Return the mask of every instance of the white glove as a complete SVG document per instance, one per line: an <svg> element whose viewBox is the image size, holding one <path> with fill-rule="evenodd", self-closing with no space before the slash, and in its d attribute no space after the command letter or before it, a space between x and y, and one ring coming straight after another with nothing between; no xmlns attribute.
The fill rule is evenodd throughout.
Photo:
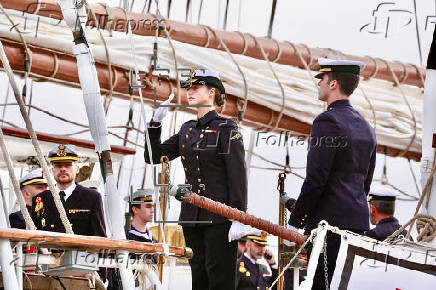
<svg viewBox="0 0 436 290"><path fill-rule="evenodd" d="M83 23L84 25L87 21L87 15L85 7L86 0L56 0L61 9L63 14L63 17L66 23L72 30L74 32L80 31Z"/></svg>
<svg viewBox="0 0 436 290"><path fill-rule="evenodd" d="M164 118L166 115L168 111L168 107L167 107L173 99L175 95L173 94L175 93L171 93L167 100L161 103L159 107L156 111L152 119L153 119L153 122L161 122ZM162 106L163 105L165 106Z"/></svg>
<svg viewBox="0 0 436 290"><path fill-rule="evenodd" d="M232 220L232 224L229 230L228 234L228 238L229 242L240 239L246 235L245 226L245 225L235 220Z"/></svg>

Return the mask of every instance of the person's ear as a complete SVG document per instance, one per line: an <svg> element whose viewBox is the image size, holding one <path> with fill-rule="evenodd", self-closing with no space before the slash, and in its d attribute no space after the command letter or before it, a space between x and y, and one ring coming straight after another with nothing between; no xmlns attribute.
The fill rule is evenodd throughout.
<svg viewBox="0 0 436 290"><path fill-rule="evenodd" d="M336 80L332 80L331 82L330 80L329 87L332 91L333 90L337 88L338 82Z"/></svg>
<svg viewBox="0 0 436 290"><path fill-rule="evenodd" d="M370 212L371 215L375 213L375 206L374 205L370 203L370 204L369 208Z"/></svg>
<svg viewBox="0 0 436 290"><path fill-rule="evenodd" d="M23 188L21 191L23 195L24 198L29 198L31 197L31 193L26 189Z"/></svg>
<svg viewBox="0 0 436 290"><path fill-rule="evenodd" d="M215 92L216 88L211 88L209 91L209 97L214 97L215 96Z"/></svg>

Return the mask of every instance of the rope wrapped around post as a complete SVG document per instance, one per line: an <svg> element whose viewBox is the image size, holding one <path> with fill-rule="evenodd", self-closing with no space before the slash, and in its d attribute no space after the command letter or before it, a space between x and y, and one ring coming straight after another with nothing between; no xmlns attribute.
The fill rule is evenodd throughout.
<svg viewBox="0 0 436 290"><path fill-rule="evenodd" d="M244 224L249 225L258 229L263 230L273 235L295 243L299 245L303 244L306 240L306 236L281 226L277 225L265 220L231 207L219 202L217 202L203 196L198 195L192 192L186 192L182 198L183 201L225 217L229 219L236 220Z"/></svg>

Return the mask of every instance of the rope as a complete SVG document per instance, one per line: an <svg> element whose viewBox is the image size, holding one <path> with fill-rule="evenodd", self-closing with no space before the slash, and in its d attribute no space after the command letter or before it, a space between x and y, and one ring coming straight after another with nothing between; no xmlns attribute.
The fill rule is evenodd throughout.
<svg viewBox="0 0 436 290"><path fill-rule="evenodd" d="M177 104L181 105L180 86L180 79L178 66L175 48L173 44L171 36L170 36L172 29L170 25L167 25L170 27L170 31L168 31L165 25L163 30L167 37L169 45L170 45L172 52L173 57L174 59L174 63L176 76L177 90ZM168 20L161 15L159 8L158 2L159 1L155 0L157 7L157 16L160 17L159 22L159 24L161 20L164 20L168 24ZM159 30L157 26L156 33L156 37L157 39L157 34ZM176 110L180 109L176 106ZM136 66L136 62L135 60L135 64ZM141 97L142 99L142 95L141 93Z"/></svg>
<svg viewBox="0 0 436 290"><path fill-rule="evenodd" d="M54 78L58 71L59 67L59 62L58 57L56 53L53 53L54 61L53 73L51 74L50 78Z"/></svg>
<svg viewBox="0 0 436 290"><path fill-rule="evenodd" d="M309 66L312 61L312 57L310 54L310 60L309 65L303 57L298 47L291 42L287 41L284 41L287 43L292 47L298 56L301 62L306 70L316 89L318 90L318 86L317 82L314 77ZM310 50L309 51L310 53Z"/></svg>
<svg viewBox="0 0 436 290"><path fill-rule="evenodd" d="M28 71L30 71L31 63L31 51L28 46L20 30L17 25L15 25L14 21L10 18L9 14L5 11L3 7L0 2L0 9L2 12L6 17L14 29L18 34L23 45L24 45L26 57L25 60L26 64L28 61ZM38 2L37 10L39 10L40 3Z"/></svg>
<svg viewBox="0 0 436 290"><path fill-rule="evenodd" d="M291 265L301 252L307 244L313 238L314 234L317 231L312 231L312 232L308 238L306 240L299 248L293 257L289 262L282 270L282 271L277 277L271 285L269 289L272 289L277 282L284 274L287 269L290 268Z"/></svg>
<svg viewBox="0 0 436 290"><path fill-rule="evenodd" d="M200 1L198 16L197 21L197 25L199 25L201 17L203 5L203 0Z"/></svg>
<svg viewBox="0 0 436 290"><path fill-rule="evenodd" d="M419 77L421 81L423 89L425 86L425 80L420 70L416 64L408 64L414 66Z"/></svg>
<svg viewBox="0 0 436 290"><path fill-rule="evenodd" d="M408 77L408 73L407 68L405 64L399 61L395 61L395 63L398 63L401 67L402 65L403 70L403 74L401 78L400 80L399 78L399 83L401 84L405 83L404 82Z"/></svg>
<svg viewBox="0 0 436 290"><path fill-rule="evenodd" d="M368 80L376 76L378 72L379 68L378 64L375 58L374 58L370 56L365 56L370 59L374 62L375 68L376 69L372 72L370 76L366 77L365 80Z"/></svg>
<svg viewBox="0 0 436 290"><path fill-rule="evenodd" d="M25 201L20 189L19 183L15 175L15 174L11 158L5 142L4 136L2 131L0 128L0 146L3 153L3 158L8 168L9 176L13 186L21 212L22 212L27 228L31 230L36 230L34 223L27 209ZM6 218L7 222L9 226L9 220L10 219ZM1 189L3 195L3 185Z"/></svg>
<svg viewBox="0 0 436 290"><path fill-rule="evenodd" d="M234 58L227 46L222 39L213 28L209 27L208 27L214 34L220 43L220 44L225 50L228 55L231 59L234 64L235 64L243 79L244 85L244 95L243 100L244 98L244 103L242 109L242 120L243 118L243 114L245 113L248 103L248 86L247 81L243 72L241 68ZM240 119L239 117L239 121L243 121Z"/></svg>
<svg viewBox="0 0 436 290"><path fill-rule="evenodd" d="M244 55L245 55L245 52L246 54L248 48L248 44L246 40L245 34L239 31L236 32L239 34L240 34L243 40L243 49L241 53L239 54Z"/></svg>
<svg viewBox="0 0 436 290"><path fill-rule="evenodd" d="M417 221L417 232L418 230L417 242L431 242L436 236L436 218L428 215L421 214L417 214L405 224L396 231L382 242L389 242L400 234L409 224L412 228L414 222ZM410 229L406 236L406 240L410 234Z"/></svg>
<svg viewBox="0 0 436 290"><path fill-rule="evenodd" d="M255 41L255 43L259 48L266 62L278 84L280 88L282 96L282 102L280 112L276 122L274 126L273 130L277 129L280 122L282 118L285 107L285 103L286 101L284 88L278 77L269 60L268 57L260 44L257 39L253 36L252 36ZM275 2L274 5L275 7Z"/></svg>
<svg viewBox="0 0 436 290"><path fill-rule="evenodd" d="M106 40L101 30L100 29L100 25L96 25L99 33L99 35L103 43L105 50L106 58L108 67L109 77L109 95L106 95L107 98L111 99L113 94L114 87L113 84L112 65L110 56L109 51ZM89 4L87 5L91 12L96 22L97 22L97 18L94 9L92 5Z"/></svg>
<svg viewBox="0 0 436 290"><path fill-rule="evenodd" d="M406 238L409 238L410 236L413 225L416 219L420 219L422 218L430 223L430 227L432 225L433 233L427 232L431 235L428 237L434 238L435 233L434 229L436 228L436 220L431 221L433 217L421 214L417 214L425 198L428 196L427 204L428 203L431 191L433 185L433 181L434 175L436 171L436 153L433 160L433 166L430 174L427 180L417 205L413 218L409 222L404 225L385 240L387 242L394 238L406 228L410 223L410 226ZM427 240L427 237L424 237L424 234L418 236L422 241L423 239ZM427 225L423 230L429 230ZM422 229L422 225L420 225L420 229ZM418 231L418 226L417 229Z"/></svg>
<svg viewBox="0 0 436 290"><path fill-rule="evenodd" d="M272 39L276 44L278 49L278 53L275 59L271 61L274 63L275 63L280 59L282 54L282 50L280 44L276 39L272 38Z"/></svg>
<svg viewBox="0 0 436 290"><path fill-rule="evenodd" d="M210 36L209 31L206 26L202 25L200 26L205 30L207 38L206 41L205 45L202 47L208 48L210 43Z"/></svg>
<svg viewBox="0 0 436 290"><path fill-rule="evenodd" d="M72 124L81 127L86 128L88 129L76 132L75 132L68 134L64 134L60 136L68 136L80 134L84 133L89 131L89 126L73 121L69 120L65 118L54 114L46 110L40 108L36 106L27 104L26 106L32 108L36 110L44 113L50 116L51 117L58 119L64 122ZM121 140L133 145L137 145L137 144L127 139L126 139L111 131L108 131L109 134ZM133 130L137 131L139 130L133 127L121 126L110 126L107 128L120 128ZM6 104L0 104L0 108L2 106L19 105L16 103L10 103ZM15 128L20 128L20 127L12 123L6 121L2 121L14 127ZM145 132L141 131L139 131L140 133L145 134ZM139 147L144 148L143 146L139 145L138 144Z"/></svg>
<svg viewBox="0 0 436 290"><path fill-rule="evenodd" d="M372 104L372 103L365 92L361 86L359 86L359 88L365 100L367 101L372 112L373 118L373 122L374 126L373 128L375 132L376 130L377 120L376 116L376 112Z"/></svg>
<svg viewBox="0 0 436 290"><path fill-rule="evenodd" d="M253 155L264 161L274 165L280 167L280 170L283 171L283 168L286 168L286 173L290 173L302 179L304 179L304 177L292 171L291 169L303 169L306 167L294 167L292 168L280 163L272 161L253 151L247 150L245 150L245 152ZM258 169L262 169L264 168L260 168Z"/></svg>
<svg viewBox="0 0 436 290"><path fill-rule="evenodd" d="M267 34L268 38L272 38L272 33L274 21L276 9L277 0L273 0L272 3L272 9L271 13L270 18L268 29L268 33Z"/></svg>
<svg viewBox="0 0 436 290"><path fill-rule="evenodd" d="M6 222L7 227L10 228L9 214L8 209L6 202L6 196L4 192L3 184L0 177L0 191L2 200L2 204L4 213L4 217ZM1 128L0 131L2 131Z"/></svg>
<svg viewBox="0 0 436 290"><path fill-rule="evenodd" d="M422 55L422 51L420 39L419 29L418 20L417 7L416 0L413 0L414 9L415 19L415 26L417 42L418 50L419 54L419 58L421 66L422 66L422 60L423 62Z"/></svg>
<svg viewBox="0 0 436 290"><path fill-rule="evenodd" d="M411 161L412 160L408 159L409 168L414 181L415 185L418 195L420 195L420 191L417 179L412 167L411 162Z"/></svg>
<svg viewBox="0 0 436 290"><path fill-rule="evenodd" d="M400 157L404 156L409 150L413 143L416 137L417 131L417 123L416 118L409 102L404 92L401 87L401 85L397 77L388 62L384 60L380 59L381 61L385 62L386 65L388 69L391 73L395 83L399 90L403 99L407 106L410 112L414 126L414 132L410 142L404 151L400 152L397 156Z"/></svg>
<svg viewBox="0 0 436 290"><path fill-rule="evenodd" d="M2 61L4 67L14 92L15 97L18 104L19 104L20 112L25 122L27 130L31 138L34 147L37 154L37 158L45 173L47 176L47 181L51 192L53 196L54 202L66 231L69 234L73 234L73 231L71 225L68 220L65 210L59 196L58 192L54 186L54 182L51 175L48 167L40 148L36 135L31 122L25 110L25 105L23 101L20 96L18 88L14 78L13 73L6 55L1 40L0 42L0 54Z"/></svg>

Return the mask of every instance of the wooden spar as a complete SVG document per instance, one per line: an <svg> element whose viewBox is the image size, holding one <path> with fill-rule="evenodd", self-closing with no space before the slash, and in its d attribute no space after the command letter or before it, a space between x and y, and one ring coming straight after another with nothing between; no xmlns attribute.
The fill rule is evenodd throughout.
<svg viewBox="0 0 436 290"><path fill-rule="evenodd" d="M167 189L163 187L161 188L162 192L159 195L160 214L162 225L158 225L157 230L158 228L158 241L159 243L163 242L164 238L166 225L165 223L167 215L166 211L168 200L168 195L164 191ZM170 173L169 160L167 156L162 156L160 160L162 168L161 170L159 182L161 184L169 184L170 177ZM163 265L164 261L162 256L158 256L158 266L159 280L163 283Z"/></svg>
<svg viewBox="0 0 436 290"><path fill-rule="evenodd" d="M8 229L0 229L0 239L8 239L12 242L18 242L33 243L39 247L44 248L49 248L75 250L79 250L93 252L101 252L106 251L114 252L120 250L127 251L133 253L160 253L164 252L162 244L112 239L94 236L70 235L62 233L34 230ZM191 249L182 247L168 246L170 253L178 257L191 258L193 253Z"/></svg>
<svg viewBox="0 0 436 290"><path fill-rule="evenodd" d="M53 134L42 133L36 132L38 140L43 141L51 142L61 144L69 144L84 148L94 149L94 143L90 141L82 139L78 139L61 136ZM0 127L4 134L8 136L12 136L26 139L30 139L29 133L25 129L5 127ZM136 150L131 148L115 145L111 145L111 152L119 154L128 155L134 155L136 152Z"/></svg>
<svg viewBox="0 0 436 290"><path fill-rule="evenodd" d="M79 80L77 70L77 65L74 56L67 54L30 45L28 45L31 51L32 64L30 76L37 80L46 80L60 83L72 87L79 87ZM248 101L242 124L254 128L268 128L268 124L275 124L280 113L264 106ZM17 73L24 73L24 63L25 55L23 45L6 39L3 42L4 48L9 59L12 69ZM129 91L129 71L125 69L112 65L113 71L113 79L117 80L113 87L113 95L126 100L130 100ZM276 132L281 132L288 131L294 134L308 135L310 133L311 125L300 121L284 114L279 123ZM96 66L100 85L103 91L109 91L109 73L107 64L96 62ZM220 113L226 116L233 117L238 117L237 97L232 95L227 95L225 109ZM165 79L161 79L161 85L156 88L156 98L160 101L165 100L171 92L170 82ZM154 97L154 93L152 88L141 89L145 100L152 104ZM421 152L408 151L403 157L413 160L419 161L421 157ZM402 150L397 148L387 147L387 155L395 157L399 155ZM181 90L181 104L188 105L185 96L186 90ZM156 84L158 83L158 77L149 77L149 80ZM380 145L377 148L377 152L384 153L384 146ZM194 112L189 108L181 107L180 110L192 113ZM134 100L139 102L138 90L135 90ZM58 68L53 78L56 67L55 54L57 58Z"/></svg>
<svg viewBox="0 0 436 290"><path fill-rule="evenodd" d="M371 77L388 81L395 82L388 64L402 83L420 87L424 86L421 77L425 78L425 69L415 67L414 65L397 62L387 62L381 59L344 54L344 58L366 62L366 68L362 73L362 77ZM171 39L203 47L207 42L209 48L224 50L216 37L213 32L201 25L193 25L181 22L169 20L168 23L160 23L170 28ZM145 36L155 36L155 28L158 21L155 16L151 14L129 13L131 19L127 21L125 11L121 8L111 7L110 12L112 19L112 30L125 32L128 22L134 34ZM292 45L286 42L279 42L275 40L263 37L256 37L257 41L262 47L271 60L281 64L295 66L304 69L298 54ZM244 50L244 43L247 48L244 55L259 59L264 59L259 49L253 36L235 32L216 30L218 34L233 54L241 54ZM305 45L295 45L312 70L318 70L317 58L329 56L327 50L319 48L309 48ZM1 4L6 8L34 14L38 7L36 0L0 0ZM62 13L54 0L41 0L37 15L58 19L62 19ZM98 19L96 22L89 10L87 26L95 27L98 21L101 28L105 28L108 20L108 13L102 4L89 3L93 8ZM160 32L159 37L165 37L164 33ZM281 50L280 58L276 59Z"/></svg>
<svg viewBox="0 0 436 290"><path fill-rule="evenodd" d="M231 207L227 205L196 194L192 192L184 194L183 201L225 217L229 219L236 220L246 225L249 225L273 235L287 240L291 242L294 242L298 245L302 245L305 241L306 237L299 233L265 220L261 219L237 209Z"/></svg>

